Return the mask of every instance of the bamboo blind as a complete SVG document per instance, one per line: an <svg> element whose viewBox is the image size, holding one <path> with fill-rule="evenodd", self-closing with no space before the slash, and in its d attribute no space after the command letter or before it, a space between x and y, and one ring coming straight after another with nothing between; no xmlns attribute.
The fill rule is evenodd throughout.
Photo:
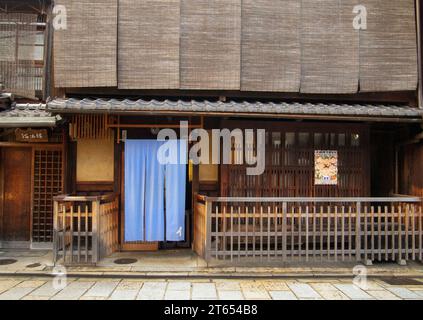
<svg viewBox="0 0 423 320"><path fill-rule="evenodd" d="M118 67L118 85L120 89L179 89L179 36L180 14L180 0L119 0L119 15L118 56L119 60Z"/></svg>
<svg viewBox="0 0 423 320"><path fill-rule="evenodd" d="M212 89L240 90L240 49L241 27L241 0L181 0L181 62L180 73L181 89Z"/></svg>
<svg viewBox="0 0 423 320"><path fill-rule="evenodd" d="M353 8L355 4L358 4L358 0L325 0L321 1L307 0L302 0L302 19L301 41L302 61L301 92L306 93L356 93L358 88L359 54L358 56L359 40L359 35L358 31L354 29L352 24L354 17Z"/></svg>
<svg viewBox="0 0 423 320"><path fill-rule="evenodd" d="M117 0L57 0L56 4L61 5L65 5L67 12L67 30L56 30L54 34L55 39L54 44L54 77L56 87L92 87L117 86L117 73L116 69L117 53Z"/></svg>
<svg viewBox="0 0 423 320"><path fill-rule="evenodd" d="M39 72L35 66L33 57L35 49L37 30L36 24L38 17L36 14L26 14L16 13L10 14L0 13L0 82L4 85L5 89L22 96L30 98L35 98L35 91L41 89L37 79Z"/></svg>
<svg viewBox="0 0 423 320"><path fill-rule="evenodd" d="M298 92L300 85L301 59L299 31L300 31L301 2L297 0L288 0L283 2L271 0L243 0L242 5L242 22L241 89L247 91L279 91Z"/></svg>
<svg viewBox="0 0 423 320"><path fill-rule="evenodd" d="M360 2L366 6L368 14L367 22L368 20L367 30L360 32L360 91L388 91L415 90L417 85L417 59L415 9L413 0L365 0Z"/></svg>

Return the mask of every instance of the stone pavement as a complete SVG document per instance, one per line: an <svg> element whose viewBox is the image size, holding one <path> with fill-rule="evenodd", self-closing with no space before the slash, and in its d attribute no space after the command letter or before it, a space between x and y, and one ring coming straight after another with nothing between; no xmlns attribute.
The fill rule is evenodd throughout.
<svg viewBox="0 0 423 320"><path fill-rule="evenodd" d="M0 276L0 300L78 300L190 300L256 300L260 299L271 300L299 300L303 299L334 300L399 300L404 299L423 300L423 279L414 279L422 284L391 285L379 279L369 279L365 287L353 284L352 279L334 278L273 279L269 280L261 279L195 279L190 278L177 280L173 279L140 279L98 278L68 278L65 283L50 277ZM56 285L62 283L62 288Z"/></svg>

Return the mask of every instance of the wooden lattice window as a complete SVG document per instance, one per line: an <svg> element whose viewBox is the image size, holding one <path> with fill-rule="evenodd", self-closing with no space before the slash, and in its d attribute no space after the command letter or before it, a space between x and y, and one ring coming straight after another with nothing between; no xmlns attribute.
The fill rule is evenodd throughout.
<svg viewBox="0 0 423 320"><path fill-rule="evenodd" d="M227 121L224 126L230 128L257 128L266 130L266 164L264 174L257 176L246 176L246 165L221 165L221 195L229 197L351 197L368 196L370 191L369 156L369 133L366 125L350 124L322 124L282 122L267 122L245 123ZM337 150L339 155L338 166L338 184L334 186L322 186L314 184L314 150ZM232 145L233 153L236 148Z"/></svg>
<svg viewBox="0 0 423 320"><path fill-rule="evenodd" d="M44 243L53 242L53 197L61 193L63 186L63 181L62 150L34 150L34 164L33 189L32 238L33 242Z"/></svg>

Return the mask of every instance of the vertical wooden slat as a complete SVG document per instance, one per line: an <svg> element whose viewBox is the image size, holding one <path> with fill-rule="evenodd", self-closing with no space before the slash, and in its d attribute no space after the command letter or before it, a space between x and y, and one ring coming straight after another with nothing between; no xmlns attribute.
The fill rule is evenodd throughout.
<svg viewBox="0 0 423 320"><path fill-rule="evenodd" d="M381 224L382 218L382 213L381 206L378 206L378 226L377 224L378 232L378 260L381 261L382 259L382 243L381 245L382 237L381 233L382 228Z"/></svg>
<svg viewBox="0 0 423 320"><path fill-rule="evenodd" d="M238 204L238 260L240 259L241 253L241 208Z"/></svg>
<svg viewBox="0 0 423 320"><path fill-rule="evenodd" d="M295 243L294 242L295 233L294 235L295 229L295 210L294 206L292 206L290 211L292 212L290 213L291 219L291 224L290 222L291 228L291 246L290 253L292 260L294 256Z"/></svg>
<svg viewBox="0 0 423 320"><path fill-rule="evenodd" d="M343 261L345 261L345 206L342 206L341 209L342 214L341 219L341 236L342 240L341 244L342 260Z"/></svg>
<svg viewBox="0 0 423 320"><path fill-rule="evenodd" d="M348 244L349 258L351 261L352 257L352 208L350 204L349 208L348 217Z"/></svg>
<svg viewBox="0 0 423 320"><path fill-rule="evenodd" d="M338 207L336 204L334 207L334 257L336 263L338 260Z"/></svg>
<svg viewBox="0 0 423 320"><path fill-rule="evenodd" d="M219 257L219 246L220 242L219 235L219 209L217 204L215 207L215 216L214 214L215 220L215 235L216 233L215 240L215 258L218 259Z"/></svg>
<svg viewBox="0 0 423 320"><path fill-rule="evenodd" d="M363 214L364 222L364 230L363 234L364 240L364 261L367 262L368 260L368 207L366 206L365 205Z"/></svg>
<svg viewBox="0 0 423 320"><path fill-rule="evenodd" d="M269 205L268 207L268 211L266 216L267 218L267 253L267 259L270 260L270 255L271 231L271 210Z"/></svg>
<svg viewBox="0 0 423 320"><path fill-rule="evenodd" d="M67 234L66 225L66 221L67 211L65 207L64 207L62 223L63 241L63 262L65 265L66 261L66 232Z"/></svg>
<svg viewBox="0 0 423 320"><path fill-rule="evenodd" d="M405 223L405 260L407 261L409 258L409 205L406 205L405 210L405 217L404 215Z"/></svg>
<svg viewBox="0 0 423 320"><path fill-rule="evenodd" d="M317 213L316 206L314 206L313 209L313 215L312 219L313 229L313 234L312 238L313 244L313 259L317 258L316 257L316 217Z"/></svg>
<svg viewBox="0 0 423 320"><path fill-rule="evenodd" d="M415 225L416 215L415 206L413 203L411 206L411 219L412 237L412 260L414 261L416 258L416 249L415 244L416 246L415 238L416 234L415 233Z"/></svg>
<svg viewBox="0 0 423 320"><path fill-rule="evenodd" d="M70 252L71 254L70 261L72 264L74 256L73 239L73 235L74 227L73 229L74 208L75 207L71 206L70 211Z"/></svg>
<svg viewBox="0 0 423 320"><path fill-rule="evenodd" d="M248 257L248 250L249 238L248 234L249 230L249 209L247 205L245 208L246 212L245 213L245 222L246 220L245 229L245 256Z"/></svg>
<svg viewBox="0 0 423 320"><path fill-rule="evenodd" d="M85 241L85 262L88 263L88 256L89 246L88 242L89 224L89 220L88 207L89 206L85 205Z"/></svg>
<svg viewBox="0 0 423 320"><path fill-rule="evenodd" d="M309 207L307 204L306 209L306 260L308 263L309 259Z"/></svg>
<svg viewBox="0 0 423 320"><path fill-rule="evenodd" d="M395 237L395 218L396 212L395 214L395 209L394 205L391 205L391 248L391 256L392 254L391 260L395 261ZM400 216L398 213L398 217ZM399 222L400 224L400 221Z"/></svg>
<svg viewBox="0 0 423 320"><path fill-rule="evenodd" d="M374 206L371 206L371 215L370 213L371 219L371 260L374 261L375 257L375 246L374 239L375 241L374 226L374 218L375 220L374 213Z"/></svg>
<svg viewBox="0 0 423 320"><path fill-rule="evenodd" d="M54 214L53 219L53 258L54 264L56 264L58 257L57 253L60 247L58 246L59 236L59 232L58 228L59 228L58 224L59 214L59 205L58 201L54 201L53 206L53 210Z"/></svg>
<svg viewBox="0 0 423 320"><path fill-rule="evenodd" d="M282 243L283 261L285 262L287 257L286 253L287 249L287 203L285 202L283 202L282 207L282 215L283 213L282 222Z"/></svg>
<svg viewBox="0 0 423 320"><path fill-rule="evenodd" d="M234 213L233 206L231 205L230 223L230 258L232 262L233 260L233 250L234 252L233 245L233 229L234 223L233 225Z"/></svg>
<svg viewBox="0 0 423 320"><path fill-rule="evenodd" d="M299 261L301 261L302 257L302 209L301 205L299 205L298 210L298 243L297 241L298 253Z"/></svg>
<svg viewBox="0 0 423 320"><path fill-rule="evenodd" d="M388 216L388 207L386 206L384 207L385 219L385 260L388 261L389 257L389 251L388 234L389 230L388 229L389 225Z"/></svg>
<svg viewBox="0 0 423 320"><path fill-rule="evenodd" d="M252 221L253 240L253 259L255 259L256 249L256 206L253 206Z"/></svg>
<svg viewBox="0 0 423 320"><path fill-rule="evenodd" d="M321 260L323 260L323 235L324 237L323 230L324 212L323 206L320 206L320 248L319 246L320 256Z"/></svg>
<svg viewBox="0 0 423 320"><path fill-rule="evenodd" d="M227 226L226 227L227 222L226 217L226 205L224 205L222 209L222 221L223 237L222 242L223 248L223 252L226 252L227 244L226 234L226 230ZM226 259L226 253L223 258Z"/></svg>
<svg viewBox="0 0 423 320"><path fill-rule="evenodd" d="M327 211L327 255L328 260L330 260L331 254L331 208L329 205L327 208L328 213Z"/></svg>

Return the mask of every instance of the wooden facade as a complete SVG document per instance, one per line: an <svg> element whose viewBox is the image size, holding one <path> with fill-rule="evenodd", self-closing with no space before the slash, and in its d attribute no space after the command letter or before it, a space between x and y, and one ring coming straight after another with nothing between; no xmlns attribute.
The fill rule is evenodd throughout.
<svg viewBox="0 0 423 320"><path fill-rule="evenodd" d="M190 128L266 129L266 167L263 176L246 176L246 165L218 165L215 180L201 180L199 166L192 168L192 179L186 183L187 194L186 241L181 246L190 247L206 261L273 258L280 262L317 259L329 261L362 260L422 260L422 215L420 199L423 195L421 177L422 151L421 142L412 140L420 124L384 124L382 130L368 117L364 120L350 116L334 121L326 115L280 115L279 119L236 112L222 116L207 110L182 116L175 111L164 114L148 110L141 116L118 108L107 110L74 110L62 115L64 120L56 131L66 132L59 138L55 137L47 143L0 142L0 242L43 245L54 244L54 261L69 264L93 264L116 251L156 250L174 245L163 243L124 242L124 139L154 139L159 128L178 128L180 118L190 121ZM364 1L372 10L368 18L369 30L354 30L352 9L359 1L312 1L288 0L282 7L278 1L128 0L60 0L55 3L67 5L68 30L55 30L44 80L53 82L51 96L133 99L137 97L161 100L169 98L188 100L194 99L227 101L228 96L236 102L258 100L263 103L278 101L380 103L406 104L417 108L417 47L415 29L414 0ZM338 185L315 185L314 150L338 151ZM418 197L399 198L393 194L402 193ZM84 154L83 142L93 152ZM236 155L238 146L233 144L231 152ZM96 174L100 171L108 171L103 177ZM107 144L109 148L93 148Z"/></svg>

